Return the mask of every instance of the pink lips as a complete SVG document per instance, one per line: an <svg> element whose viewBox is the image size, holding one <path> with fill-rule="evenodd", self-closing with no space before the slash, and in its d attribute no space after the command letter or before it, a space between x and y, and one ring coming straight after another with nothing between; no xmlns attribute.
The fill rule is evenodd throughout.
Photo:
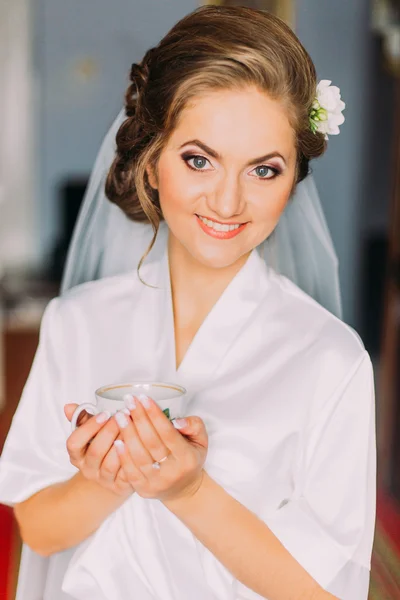
<svg viewBox="0 0 400 600"><path fill-rule="evenodd" d="M217 231L207 226L196 214L196 218L199 224L203 231L212 237L219 239L230 239L237 236L242 230L246 227L247 223L241 224L237 229L230 231Z"/></svg>

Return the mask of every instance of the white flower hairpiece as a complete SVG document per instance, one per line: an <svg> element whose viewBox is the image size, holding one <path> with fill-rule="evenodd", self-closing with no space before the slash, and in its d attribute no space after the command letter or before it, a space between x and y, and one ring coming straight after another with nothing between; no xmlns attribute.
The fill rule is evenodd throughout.
<svg viewBox="0 0 400 600"><path fill-rule="evenodd" d="M317 86L317 93L311 111L309 119L310 121L310 127L313 133L320 132L324 134L327 140L329 135L336 135L340 133L339 126L346 120L342 113L345 107L345 103L341 99L340 90L337 86L332 86L330 80L321 80Z"/></svg>

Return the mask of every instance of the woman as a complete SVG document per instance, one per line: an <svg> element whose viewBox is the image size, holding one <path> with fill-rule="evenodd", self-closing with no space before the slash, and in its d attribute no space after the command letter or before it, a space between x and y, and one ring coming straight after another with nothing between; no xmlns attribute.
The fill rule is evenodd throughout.
<svg viewBox="0 0 400 600"><path fill-rule="evenodd" d="M258 250L276 228L298 183L307 176L310 161L325 150L324 115L316 101L316 76L312 61L293 33L280 20L256 10L206 6L186 16L131 71L132 84L126 94L126 116L117 134L117 154L107 177L106 193L140 229L150 222L157 235L147 256L145 234L140 268L80 285L51 302L44 315L38 351L7 441L1 465L0 500L13 505L25 544L46 559L36 593L31 591L36 579L20 585L19 598L107 600L237 599L366 599L375 514L375 437L373 376L369 356L355 333L284 276L265 264ZM179 382L189 390L185 419L171 424L150 398L128 398L126 410L111 418L105 413L88 419L71 435L68 423L77 405L89 399L102 384L129 380L161 380ZM112 234L120 248L119 229Z"/></svg>

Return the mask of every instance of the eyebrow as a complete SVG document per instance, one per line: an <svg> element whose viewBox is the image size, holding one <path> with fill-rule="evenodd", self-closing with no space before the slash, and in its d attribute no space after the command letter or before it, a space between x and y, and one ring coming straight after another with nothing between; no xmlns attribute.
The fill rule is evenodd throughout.
<svg viewBox="0 0 400 600"><path fill-rule="evenodd" d="M197 145L199 147L205 152L214 158L220 161L221 157L220 154L216 151L211 148L204 143L197 139L184 142L179 148L180 149L185 146L191 144ZM268 160L274 157L279 157L283 160L286 166L286 161L282 155L282 154L277 151L273 151L263 156L253 159L248 162L246 166L251 166Z"/></svg>

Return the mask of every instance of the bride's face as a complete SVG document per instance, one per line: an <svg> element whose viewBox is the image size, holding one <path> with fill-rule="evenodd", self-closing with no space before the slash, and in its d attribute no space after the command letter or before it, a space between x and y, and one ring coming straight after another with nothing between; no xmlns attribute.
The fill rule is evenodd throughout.
<svg viewBox="0 0 400 600"><path fill-rule="evenodd" d="M268 237L274 229L287 203L294 185L296 165L295 133L289 122L284 105L252 87L239 91L214 91L196 98L182 113L178 124L160 156L155 177L148 168L150 185L158 189L161 207L170 231L171 246L187 252L203 265L218 268L230 266L244 258L255 247Z"/></svg>

